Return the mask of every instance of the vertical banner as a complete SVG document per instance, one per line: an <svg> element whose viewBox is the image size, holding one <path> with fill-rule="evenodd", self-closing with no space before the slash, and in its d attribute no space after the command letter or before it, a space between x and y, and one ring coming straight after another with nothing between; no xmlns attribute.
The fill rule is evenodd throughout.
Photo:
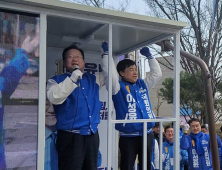
<svg viewBox="0 0 222 170"><path fill-rule="evenodd" d="M37 147L38 105L38 89L39 49L39 16L34 14L22 13L0 9L0 169L36 170Z"/></svg>

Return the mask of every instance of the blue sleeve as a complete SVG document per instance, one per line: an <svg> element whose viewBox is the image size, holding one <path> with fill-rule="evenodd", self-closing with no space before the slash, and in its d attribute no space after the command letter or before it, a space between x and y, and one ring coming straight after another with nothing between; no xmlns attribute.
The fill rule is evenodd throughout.
<svg viewBox="0 0 222 170"><path fill-rule="evenodd" d="M188 150L190 146L189 140L188 139L188 135L183 135L180 143L180 148L184 150Z"/></svg>
<svg viewBox="0 0 222 170"><path fill-rule="evenodd" d="M218 148L221 148L221 140L217 134L216 136L217 138Z"/></svg>
<svg viewBox="0 0 222 170"><path fill-rule="evenodd" d="M100 151L98 151L98 156L97 167L100 167L102 162L102 156Z"/></svg>
<svg viewBox="0 0 222 170"><path fill-rule="evenodd" d="M221 158L221 148L218 148L218 152L220 164L220 168L222 166L221 163L222 163Z"/></svg>
<svg viewBox="0 0 222 170"><path fill-rule="evenodd" d="M220 169L222 169L222 148L221 146L220 150L217 150L221 153L219 153L220 165Z"/></svg>
<svg viewBox="0 0 222 170"><path fill-rule="evenodd" d="M4 89L2 90L2 94L3 98L9 98L12 94L16 88L19 83L20 78L24 75L29 65L29 61L28 61L26 53L24 50L18 49L16 52L15 56L11 61L8 66L4 67L4 68L1 73L0 76L4 78Z"/></svg>
<svg viewBox="0 0 222 170"><path fill-rule="evenodd" d="M188 152L186 150L182 150L182 148L180 152L182 158L180 162L181 165L185 165L183 164L187 163L188 159Z"/></svg>

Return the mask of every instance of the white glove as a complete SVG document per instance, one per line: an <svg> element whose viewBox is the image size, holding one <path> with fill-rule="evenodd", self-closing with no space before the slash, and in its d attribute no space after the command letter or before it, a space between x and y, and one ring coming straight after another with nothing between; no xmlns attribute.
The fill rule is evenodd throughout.
<svg viewBox="0 0 222 170"><path fill-rule="evenodd" d="M209 127L208 124L205 124L206 129L208 130Z"/></svg>
<svg viewBox="0 0 222 170"><path fill-rule="evenodd" d="M185 130L183 131L188 131L190 126L188 125L190 124L185 124L183 129Z"/></svg>
<svg viewBox="0 0 222 170"><path fill-rule="evenodd" d="M27 36L25 40L23 42L21 46L21 48L25 50L27 53L31 53L37 49L39 45L39 36L36 36L32 41L30 36Z"/></svg>
<svg viewBox="0 0 222 170"><path fill-rule="evenodd" d="M77 82L79 80L77 79L82 79L82 77L83 73L78 69L74 71L73 71L71 75L71 77L70 77L73 82Z"/></svg>

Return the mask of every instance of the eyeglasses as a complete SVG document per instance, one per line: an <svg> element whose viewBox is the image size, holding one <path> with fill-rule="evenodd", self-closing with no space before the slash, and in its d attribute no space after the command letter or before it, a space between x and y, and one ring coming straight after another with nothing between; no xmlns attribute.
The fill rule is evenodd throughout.
<svg viewBox="0 0 222 170"><path fill-rule="evenodd" d="M73 56L69 55L71 56L67 56L67 59L72 60L72 59L76 59L79 60L84 58L81 56Z"/></svg>

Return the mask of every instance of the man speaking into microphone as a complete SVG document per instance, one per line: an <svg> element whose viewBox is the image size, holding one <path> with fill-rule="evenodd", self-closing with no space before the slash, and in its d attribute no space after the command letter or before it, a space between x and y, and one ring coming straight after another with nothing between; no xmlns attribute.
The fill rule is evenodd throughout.
<svg viewBox="0 0 222 170"><path fill-rule="evenodd" d="M56 148L58 152L58 164L59 170L97 170L97 164L99 144L98 124L100 123L100 115L101 103L99 100L99 90L104 84L104 77L102 74L94 75L83 72L85 66L83 50L74 45L64 49L62 54L64 66L66 70L64 74L55 76L48 80L47 87L47 96L49 101L53 104L57 120L56 126L57 134ZM104 57L100 62L103 63Z"/></svg>

